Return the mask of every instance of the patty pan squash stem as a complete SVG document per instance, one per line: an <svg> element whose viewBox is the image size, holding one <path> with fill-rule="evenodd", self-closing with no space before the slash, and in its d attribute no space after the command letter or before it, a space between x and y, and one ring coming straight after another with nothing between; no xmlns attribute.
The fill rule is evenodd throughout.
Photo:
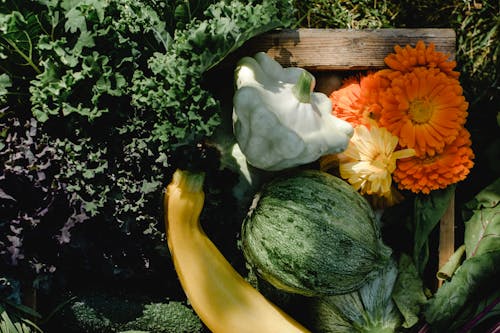
<svg viewBox="0 0 500 333"><path fill-rule="evenodd" d="M202 188L204 179L204 175L187 171L177 170L167 188L164 203L166 212L165 217L168 245L181 284L193 308L205 325L214 333L284 333L305 332L309 331L269 301L258 291L254 288L233 268L207 236L200 225L199 219L204 203L204 193Z"/></svg>

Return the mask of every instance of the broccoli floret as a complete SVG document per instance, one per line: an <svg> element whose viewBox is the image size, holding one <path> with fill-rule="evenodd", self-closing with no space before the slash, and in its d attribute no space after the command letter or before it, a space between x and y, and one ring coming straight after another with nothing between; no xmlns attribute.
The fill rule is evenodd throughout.
<svg viewBox="0 0 500 333"><path fill-rule="evenodd" d="M180 302L173 301L166 303L153 303L145 306L142 316L125 326L130 330L141 330L158 333L196 333L202 331L203 326L198 316L189 308Z"/></svg>
<svg viewBox="0 0 500 333"><path fill-rule="evenodd" d="M143 298L128 298L102 293L93 293L80 296L69 304L53 319L51 324L67 333L123 333L127 331L151 333L201 333L204 327L201 321L192 309L180 301L170 301L151 303Z"/></svg>
<svg viewBox="0 0 500 333"><path fill-rule="evenodd" d="M114 332L113 326L111 321L92 307L82 301L79 301L72 304L70 308L71 313L76 319L75 326L73 326L73 331L76 332L99 333L109 333Z"/></svg>

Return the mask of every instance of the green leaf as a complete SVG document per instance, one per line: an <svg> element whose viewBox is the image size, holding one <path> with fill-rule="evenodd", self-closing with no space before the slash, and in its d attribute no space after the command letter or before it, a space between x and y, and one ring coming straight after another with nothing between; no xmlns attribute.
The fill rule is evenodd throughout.
<svg viewBox="0 0 500 333"><path fill-rule="evenodd" d="M465 224L465 238L466 254L467 258L493 251L500 251L500 209L499 205L500 199L500 179L497 179L494 183L482 190L466 207L474 213Z"/></svg>
<svg viewBox="0 0 500 333"><path fill-rule="evenodd" d="M65 16L67 20L65 24L65 30L74 33L78 30L82 32L88 31L87 30L87 28L85 16L80 10L76 8L72 8L67 12Z"/></svg>
<svg viewBox="0 0 500 333"><path fill-rule="evenodd" d="M467 304L474 304L494 291L500 279L500 272L498 268L500 265L500 251L496 251L485 255L476 256L465 260L455 273L450 281L445 283L439 288L434 296L427 305L424 314L426 319L436 330L436 332L448 332L454 330L449 330L453 323L460 318L464 321L460 314L467 309Z"/></svg>
<svg viewBox="0 0 500 333"><path fill-rule="evenodd" d="M428 238L437 225L444 214L450 202L452 196L455 190L455 185L450 185L446 189L433 191L428 195L420 195L415 198L414 221L414 242L413 257L416 268L420 275L422 275L428 262L429 250Z"/></svg>
<svg viewBox="0 0 500 333"><path fill-rule="evenodd" d="M424 290L423 283L410 256L402 254L399 260L398 267L399 273L394 288L392 296L396 304L404 319L403 327L408 328L413 326L418 322L421 309L427 300L423 290Z"/></svg>
<svg viewBox="0 0 500 333"><path fill-rule="evenodd" d="M465 245L461 245L450 257L447 261L443 266L439 268L439 270L436 275L436 277L440 280L449 280L452 276L460 264L463 255L465 251Z"/></svg>
<svg viewBox="0 0 500 333"><path fill-rule="evenodd" d="M1 104L5 103L6 97L5 97L8 93L8 87L9 89L12 85L9 75L8 75L5 73L1 74L0 75L0 107L2 106Z"/></svg>
<svg viewBox="0 0 500 333"><path fill-rule="evenodd" d="M500 244L499 240L500 234L500 219L499 192L500 179L484 189L472 200L466 204L466 208L474 213L465 223L465 242L467 257L455 273L449 282L445 282L430 301L425 311L426 320L439 330L448 330L460 317L467 309L469 314L471 305L476 304L483 299L489 296L491 292L497 291L500 278Z"/></svg>

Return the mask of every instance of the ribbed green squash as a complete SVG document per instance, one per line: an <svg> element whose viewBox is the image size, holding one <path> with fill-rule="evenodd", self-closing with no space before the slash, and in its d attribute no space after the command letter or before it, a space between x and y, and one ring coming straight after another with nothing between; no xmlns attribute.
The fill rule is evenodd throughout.
<svg viewBox="0 0 500 333"><path fill-rule="evenodd" d="M266 185L256 197L248 215L243 222L242 231L242 249L247 260L256 270L259 275L279 289L308 296L331 295L346 293L358 289L372 274L385 265L392 251L382 243L379 228L373 211L366 200L347 183L331 174L314 170L303 170L296 173L278 178Z"/></svg>

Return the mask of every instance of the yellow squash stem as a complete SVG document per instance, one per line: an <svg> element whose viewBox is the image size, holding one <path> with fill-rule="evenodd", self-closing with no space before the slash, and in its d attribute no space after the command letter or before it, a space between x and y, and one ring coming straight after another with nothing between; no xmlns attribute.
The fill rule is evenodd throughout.
<svg viewBox="0 0 500 333"><path fill-rule="evenodd" d="M284 333L305 332L309 331L269 301L258 291L254 288L233 268L207 236L200 225L199 219L204 203L204 193L202 188L204 179L203 175L180 170L177 170L167 188L164 204L166 209L165 220L168 236L168 244L180 282L193 308L207 327L214 333Z"/></svg>

